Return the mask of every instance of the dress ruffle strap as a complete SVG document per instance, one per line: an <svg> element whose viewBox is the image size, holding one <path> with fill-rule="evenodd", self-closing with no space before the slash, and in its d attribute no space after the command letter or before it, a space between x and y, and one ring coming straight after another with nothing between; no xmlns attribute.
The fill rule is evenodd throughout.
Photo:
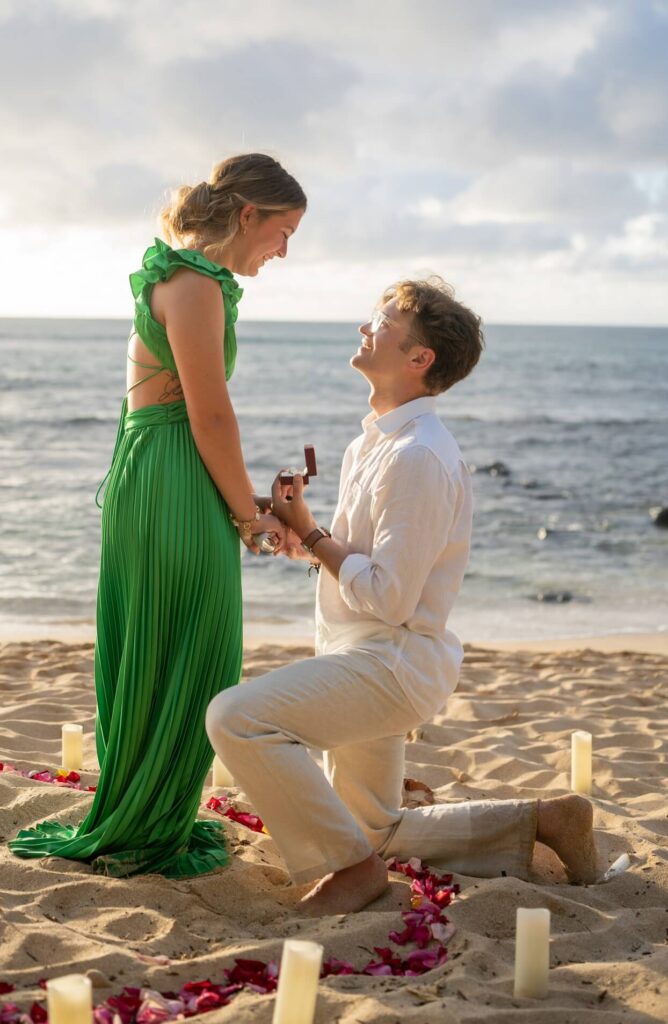
<svg viewBox="0 0 668 1024"><path fill-rule="evenodd" d="M237 349L235 327L238 315L238 303L243 294L243 290L228 269L208 259L200 252L187 249L175 250L160 238L154 238L154 245L148 248L143 257L141 269L130 274L129 279L135 302L134 329L146 346L165 368L176 371L176 365L169 345L165 328L152 318L150 304L150 297L153 286L159 282L168 281L178 268L187 267L217 281L222 290L225 313L224 349L226 378L230 378L234 369Z"/></svg>
<svg viewBox="0 0 668 1024"><path fill-rule="evenodd" d="M133 295L137 299L146 285L168 280L176 270L182 267L188 267L215 279L219 282L226 300L226 314L232 323L236 322L238 314L237 305L243 294L243 290L228 269L206 258L201 252L185 249L174 250L160 238L154 238L154 245L147 249L142 260L142 268L130 274L130 283Z"/></svg>

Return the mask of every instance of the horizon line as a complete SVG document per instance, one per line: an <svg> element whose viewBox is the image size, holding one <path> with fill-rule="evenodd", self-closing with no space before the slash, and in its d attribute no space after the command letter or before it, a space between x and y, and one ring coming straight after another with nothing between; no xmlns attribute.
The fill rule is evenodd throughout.
<svg viewBox="0 0 668 1024"><path fill-rule="evenodd" d="M507 320L487 321L483 320L483 327L561 327L580 328L584 327L603 328L628 328L658 330L668 330L668 321L663 323L603 322L562 322L533 320L521 321ZM0 321L51 321L130 322L134 321L132 316L102 316L96 317L76 315L38 316L0 314ZM244 324L331 325L358 326L359 321L346 319L313 320L309 319L246 319L240 323Z"/></svg>

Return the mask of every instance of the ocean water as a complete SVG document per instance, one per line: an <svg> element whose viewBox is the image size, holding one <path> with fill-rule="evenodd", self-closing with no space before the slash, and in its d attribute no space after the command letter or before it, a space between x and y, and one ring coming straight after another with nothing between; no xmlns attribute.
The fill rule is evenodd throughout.
<svg viewBox="0 0 668 1024"><path fill-rule="evenodd" d="M471 564L450 624L466 640L495 640L668 630L668 531L655 527L650 510L668 503L668 329L488 326L486 353L472 376L440 399L440 412L472 467L476 507ZM110 462L124 389L126 321L0 320L0 634L34 634L93 628L98 564L100 515L93 498ZM279 466L302 464L304 443L316 445L319 473L308 490L317 519L327 525L335 505L341 456L367 411L367 384L347 363L358 342L354 324L243 323L239 324L239 357L231 391L240 424L247 462L256 486L265 491ZM243 553L245 618L249 634L306 633L311 629L315 583L302 564Z"/></svg>

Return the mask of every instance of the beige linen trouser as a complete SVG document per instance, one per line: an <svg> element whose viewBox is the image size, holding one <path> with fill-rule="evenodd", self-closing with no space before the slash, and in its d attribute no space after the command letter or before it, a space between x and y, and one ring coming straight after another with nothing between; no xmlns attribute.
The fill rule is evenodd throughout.
<svg viewBox="0 0 668 1024"><path fill-rule="evenodd" d="M416 858L458 873L488 877L504 874L525 877L531 859L536 832L537 802L516 800L447 803L401 810L405 734L422 722L390 670L369 653L348 648L342 652L303 660L223 691L209 705L206 724L211 743L264 822L285 861L293 881L298 885L361 862L375 851L384 858ZM306 748L325 751L325 775Z"/></svg>

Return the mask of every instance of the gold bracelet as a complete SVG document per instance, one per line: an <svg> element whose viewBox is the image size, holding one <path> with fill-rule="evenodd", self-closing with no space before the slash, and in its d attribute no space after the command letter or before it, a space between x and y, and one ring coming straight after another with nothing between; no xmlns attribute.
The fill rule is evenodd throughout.
<svg viewBox="0 0 668 1024"><path fill-rule="evenodd" d="M261 512L258 506L256 504L254 518L247 520L238 520L230 510L229 515L230 520L239 532L242 538L247 539L252 536L252 527L260 518Z"/></svg>

